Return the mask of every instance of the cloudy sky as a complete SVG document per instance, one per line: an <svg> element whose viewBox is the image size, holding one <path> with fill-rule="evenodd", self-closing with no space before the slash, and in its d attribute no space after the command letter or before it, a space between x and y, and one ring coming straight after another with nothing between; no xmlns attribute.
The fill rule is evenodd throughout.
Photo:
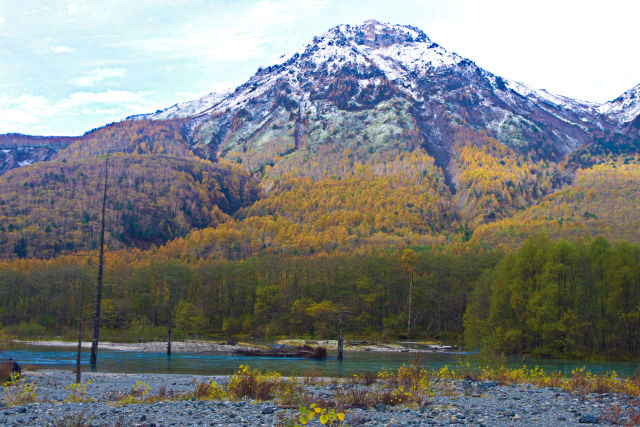
<svg viewBox="0 0 640 427"><path fill-rule="evenodd" d="M422 29L434 41L498 75L579 99L601 102L614 98L640 82L640 56L637 51L640 34L640 1L538 0L534 1L418 0L391 1L387 0L87 0L0 0L0 133L11 132L53 135L76 135L132 114L149 112L214 91L235 87L248 79L259 66L309 42L312 38L339 24L357 24L371 18L384 22L414 25Z"/></svg>

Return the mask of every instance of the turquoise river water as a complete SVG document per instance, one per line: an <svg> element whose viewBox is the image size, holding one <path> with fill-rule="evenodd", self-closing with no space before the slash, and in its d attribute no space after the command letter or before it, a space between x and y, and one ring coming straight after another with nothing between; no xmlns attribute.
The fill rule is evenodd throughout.
<svg viewBox="0 0 640 427"><path fill-rule="evenodd" d="M381 352L346 352L343 361L338 361L333 353L325 360L313 360L298 358L275 358L253 357L223 354L191 353L175 353L169 357L165 353L101 350L99 353L97 371L102 372L131 373L175 373L213 375L230 374L243 364L262 370L275 370L284 375L302 376L311 372L327 376L347 376L368 371L378 371L385 368L394 370L403 364L418 363L426 367L438 369L445 365L453 368L462 362L469 362L473 368L483 364L481 356L477 354L460 352L433 353ZM76 350L68 347L28 346L23 345L0 350L0 358L12 357L24 367L32 366L47 369L74 369L76 361ZM525 365L532 368L537 365L548 371L558 371L569 374L573 369L584 367L594 373L602 373L614 370L621 375L628 376L633 374L639 366L639 362L623 362L552 359L536 359L506 358L505 365L513 367ZM82 363L85 369L89 368L89 351L84 351L82 355Z"/></svg>

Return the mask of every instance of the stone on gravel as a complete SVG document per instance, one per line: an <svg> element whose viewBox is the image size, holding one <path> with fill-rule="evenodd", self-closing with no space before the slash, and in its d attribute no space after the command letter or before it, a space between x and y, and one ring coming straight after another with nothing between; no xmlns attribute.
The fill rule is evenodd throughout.
<svg viewBox="0 0 640 427"><path fill-rule="evenodd" d="M495 387L498 385L496 381L495 381L486 380L478 384L478 387L482 388L486 388Z"/></svg>
<svg viewBox="0 0 640 427"><path fill-rule="evenodd" d="M589 414L584 414L586 415L581 415L578 421L579 423L584 424L589 423L594 424L598 424L599 422L599 418Z"/></svg>

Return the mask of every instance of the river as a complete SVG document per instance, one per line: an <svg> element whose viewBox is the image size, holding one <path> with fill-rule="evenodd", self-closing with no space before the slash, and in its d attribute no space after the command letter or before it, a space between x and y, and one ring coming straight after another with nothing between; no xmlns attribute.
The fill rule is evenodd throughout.
<svg viewBox="0 0 640 427"><path fill-rule="evenodd" d="M304 376L312 372L317 375L342 377L369 371L378 371L382 369L395 369L404 364L417 363L436 370L446 365L453 368L462 362L469 362L473 368L483 363L480 354L459 352L431 353L383 352L345 352L344 361L338 361L332 353L327 360L313 360L298 358L275 358L253 357L223 354L191 353L174 353L169 357L165 353L153 352L121 351L101 350L99 353L97 371L120 373L171 373L213 375L230 374L243 364L262 370L275 370L284 375ZM0 352L0 358L11 357L19 362L24 368L65 369L74 369L76 361L76 350L68 347L58 347L26 345L17 345ZM602 373L614 370L620 375L631 376L639 366L638 362L613 361L595 361L563 359L506 358L505 365L512 367L518 367L524 364L532 368L537 365L550 372L559 371L569 375L573 369L584 367L594 373ZM84 369L89 369L89 351L83 351L82 358Z"/></svg>

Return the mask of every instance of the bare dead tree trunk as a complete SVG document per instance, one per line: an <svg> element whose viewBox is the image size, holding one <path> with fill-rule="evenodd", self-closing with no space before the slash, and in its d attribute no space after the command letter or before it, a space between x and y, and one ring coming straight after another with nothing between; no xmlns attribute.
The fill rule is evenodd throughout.
<svg viewBox="0 0 640 427"><path fill-rule="evenodd" d="M169 313L168 330L168 334L167 351L167 355L170 356L172 351L172 323L171 312Z"/></svg>
<svg viewBox="0 0 640 427"><path fill-rule="evenodd" d="M83 332L83 327L82 310L84 303L84 287L80 283L81 289L81 298L78 313L78 343L77 347L76 370L76 383L80 383L82 382L81 378L82 374L81 367L81 351Z"/></svg>
<svg viewBox="0 0 640 427"><path fill-rule="evenodd" d="M99 261L97 282L96 301L96 309L94 323L93 339L92 342L90 363L92 368L96 368L100 323L101 305L103 282L104 248L105 220L106 204L107 196L108 174L108 154L105 160L105 173L104 188L102 208L101 228L100 235L100 244Z"/></svg>
<svg viewBox="0 0 640 427"><path fill-rule="evenodd" d="M407 331L407 337L411 336L410 335L411 326L412 304L412 293L413 277L413 273L411 269L409 273L410 278L409 285L408 306L408 310Z"/></svg>

